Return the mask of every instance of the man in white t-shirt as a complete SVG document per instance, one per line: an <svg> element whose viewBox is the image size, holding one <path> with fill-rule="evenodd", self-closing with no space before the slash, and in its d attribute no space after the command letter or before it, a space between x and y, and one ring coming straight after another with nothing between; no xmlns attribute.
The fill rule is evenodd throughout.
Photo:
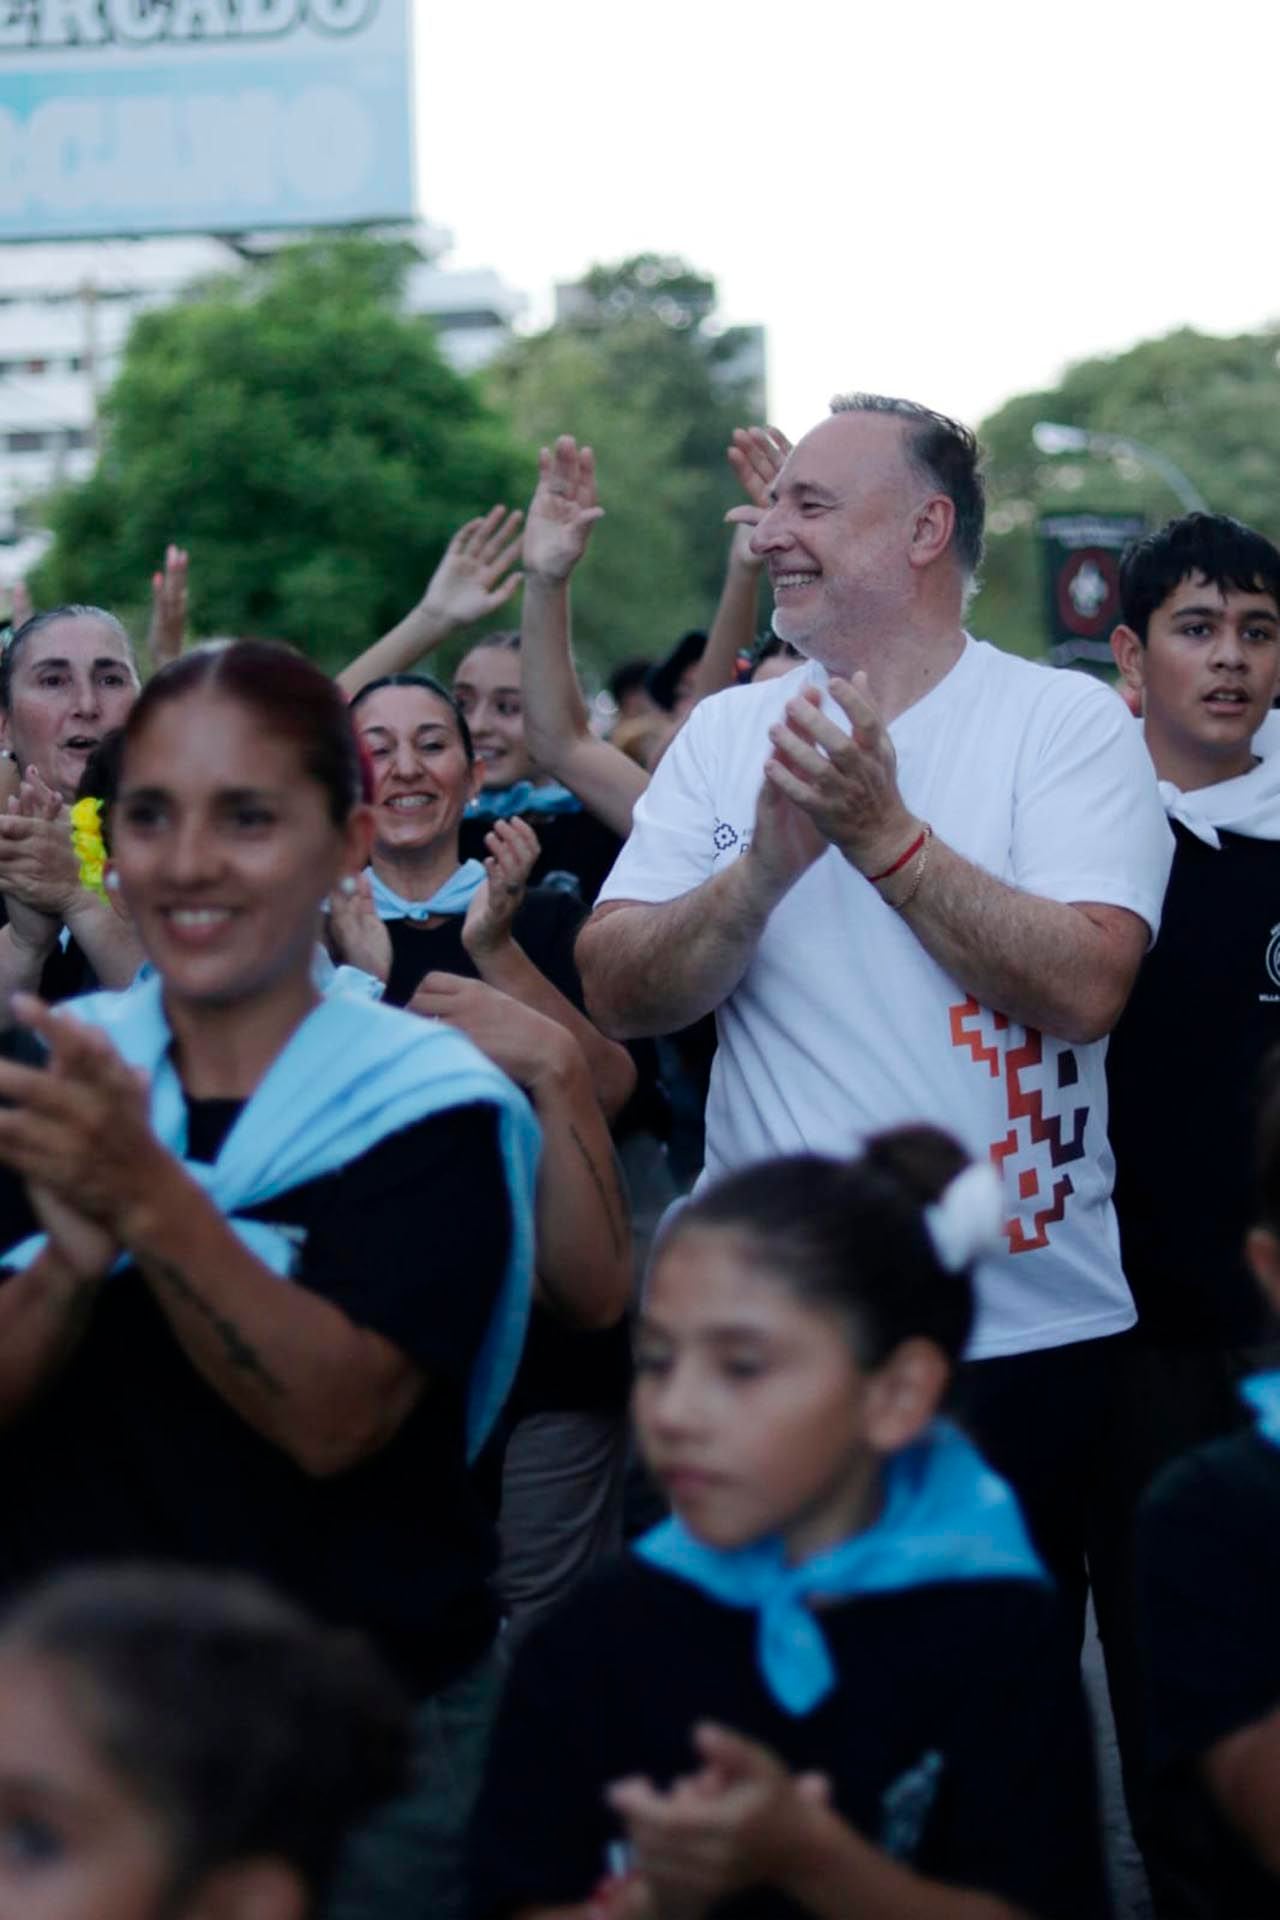
<svg viewBox="0 0 1280 1920"><path fill-rule="evenodd" d="M974 436L914 403L853 395L796 446L777 475L752 542L768 563L776 600L775 630L808 657L793 675L712 697L694 710L635 809L635 826L577 948L590 1009L607 1031L626 1038L674 1031L714 1009L720 1038L708 1102L706 1178L770 1154L811 1150L848 1155L870 1131L917 1119L940 1123L1002 1170L1007 1196L1006 1249L978 1270L979 1313L964 1390L966 1411L996 1464L1017 1483L1042 1550L1075 1599L1083 1596L1082 1474L1088 1473L1094 1382L1108 1343L1136 1318L1118 1258L1106 1124L1105 1043L1157 927L1172 847L1149 761L1122 702L1095 680L1030 664L967 637L961 615L982 553L983 491Z"/></svg>

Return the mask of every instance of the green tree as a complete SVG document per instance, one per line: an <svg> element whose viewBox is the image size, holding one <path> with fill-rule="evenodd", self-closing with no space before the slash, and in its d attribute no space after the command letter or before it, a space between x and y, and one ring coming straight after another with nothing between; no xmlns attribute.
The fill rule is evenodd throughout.
<svg viewBox="0 0 1280 1920"><path fill-rule="evenodd" d="M348 657L400 617L417 598L453 529L497 500L520 501L532 484L533 465L473 383L444 362L430 328L399 310L400 283L409 255L399 246L357 236L288 248L263 268L210 283L179 304L141 316L130 333L123 366L105 404L102 459L91 478L52 503L55 541L33 585L40 600L87 599L122 607L137 606L167 541L178 540L191 551L191 625L196 633L261 634L290 640L330 666Z"/></svg>
<svg viewBox="0 0 1280 1920"><path fill-rule="evenodd" d="M715 283L678 260L647 253L611 267L594 267L575 290L556 326L514 344L489 372L489 391L523 442L537 447L567 430L596 450L605 519L574 584L575 630L580 657L599 669L632 653L664 654L685 628L708 624L721 586L728 542L723 513L742 498L724 457L731 429L756 419L763 401L749 370L752 338L745 329L717 329Z"/></svg>
<svg viewBox="0 0 1280 1920"><path fill-rule="evenodd" d="M990 498L988 555L983 588L970 618L974 629L1018 651L1036 654L1044 649L1042 590L1034 522L1044 512L1089 509L1141 513L1153 527L1184 509L1166 482L1140 460L1121 453L1110 459L1092 455L1046 456L1033 445L1032 428L1040 420L1121 435L1156 449L1182 469L1213 510L1234 514L1275 538L1280 537L1280 512L1274 478L1280 463L1280 328L1224 339L1182 329L1119 354L1085 360L1068 369L1056 388L1012 398L985 422L979 432L987 451Z"/></svg>

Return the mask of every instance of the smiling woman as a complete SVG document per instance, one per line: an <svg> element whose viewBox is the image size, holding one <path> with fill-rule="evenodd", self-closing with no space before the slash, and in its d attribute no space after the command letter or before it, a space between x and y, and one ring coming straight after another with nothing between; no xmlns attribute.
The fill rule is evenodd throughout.
<svg viewBox="0 0 1280 1920"><path fill-rule="evenodd" d="M68 1558L142 1556L257 1572L304 1599L324 1618L367 1632L420 1704L435 1769L408 1816L419 1831L421 1872L405 1895L415 1912L454 1913L456 1836L495 1679L489 1656L497 1619L487 1588L495 1543L468 1466L493 1426L514 1374L530 1303L536 1126L525 1098L457 1032L363 1000L318 996L311 973L323 899L365 863L371 823L356 740L342 695L302 657L263 643L199 648L152 679L127 718L110 831L120 890L155 971L125 994L93 995L56 1014L27 998L16 1009L49 1048L45 1071L0 1064L0 1157L16 1175L0 1200L0 1478L3 1585ZM359 1870L385 1908L378 1849ZM432 1221L429 1271L414 1258L425 1210Z"/></svg>
<svg viewBox="0 0 1280 1920"><path fill-rule="evenodd" d="M140 683L128 636L113 615L96 607L66 606L35 615L16 630L0 658L0 740L16 762L22 785L0 820L0 886L5 924L0 929L0 1023L9 1024L9 999L14 991L39 989L46 999L59 1000L98 985L123 986L132 978L141 956L131 932L101 897L81 884L66 815L90 758L108 733L123 723L138 695Z"/></svg>

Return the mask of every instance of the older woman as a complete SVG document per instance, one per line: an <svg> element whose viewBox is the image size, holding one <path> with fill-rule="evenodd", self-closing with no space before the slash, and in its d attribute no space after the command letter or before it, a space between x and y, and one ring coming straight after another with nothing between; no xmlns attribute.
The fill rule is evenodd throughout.
<svg viewBox="0 0 1280 1920"><path fill-rule="evenodd" d="M59 1000L97 985L124 986L135 972L142 956L131 930L97 893L81 884L66 815L90 757L108 732L122 724L139 694L139 679L128 636L113 615L92 606L65 606L33 616L15 631L0 657L0 740L18 769L21 785L0 816L0 893L4 918L0 930L0 1024L7 1024L9 997L18 990L39 990L47 1000Z"/></svg>
<svg viewBox="0 0 1280 1920"><path fill-rule="evenodd" d="M370 828L357 746L343 699L323 675L286 649L243 643L197 650L153 679L129 715L111 824L114 872L155 974L128 993L93 996L58 1014L19 996L17 1012L49 1048L45 1070L0 1064L0 1156L16 1174L0 1269L0 1564L6 1585L66 1561L141 1556L258 1572L331 1621L366 1631L418 1701L431 1764L412 1818L418 1869L397 1897L415 1912L460 1912L454 1856L494 1687L495 1610L486 1590L495 1546L467 1464L490 1433L517 1363L529 1303L536 1129L525 1098L459 1034L363 1000L319 997L311 975L322 900L365 864ZM397 1906L384 1874L377 1898Z"/></svg>

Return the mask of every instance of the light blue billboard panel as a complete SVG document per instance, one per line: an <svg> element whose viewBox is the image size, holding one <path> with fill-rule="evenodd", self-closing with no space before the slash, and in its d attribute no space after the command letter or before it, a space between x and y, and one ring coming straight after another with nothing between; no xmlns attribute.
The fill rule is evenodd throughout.
<svg viewBox="0 0 1280 1920"><path fill-rule="evenodd" d="M407 0L0 0L0 240L236 231L409 218L414 211Z"/></svg>

